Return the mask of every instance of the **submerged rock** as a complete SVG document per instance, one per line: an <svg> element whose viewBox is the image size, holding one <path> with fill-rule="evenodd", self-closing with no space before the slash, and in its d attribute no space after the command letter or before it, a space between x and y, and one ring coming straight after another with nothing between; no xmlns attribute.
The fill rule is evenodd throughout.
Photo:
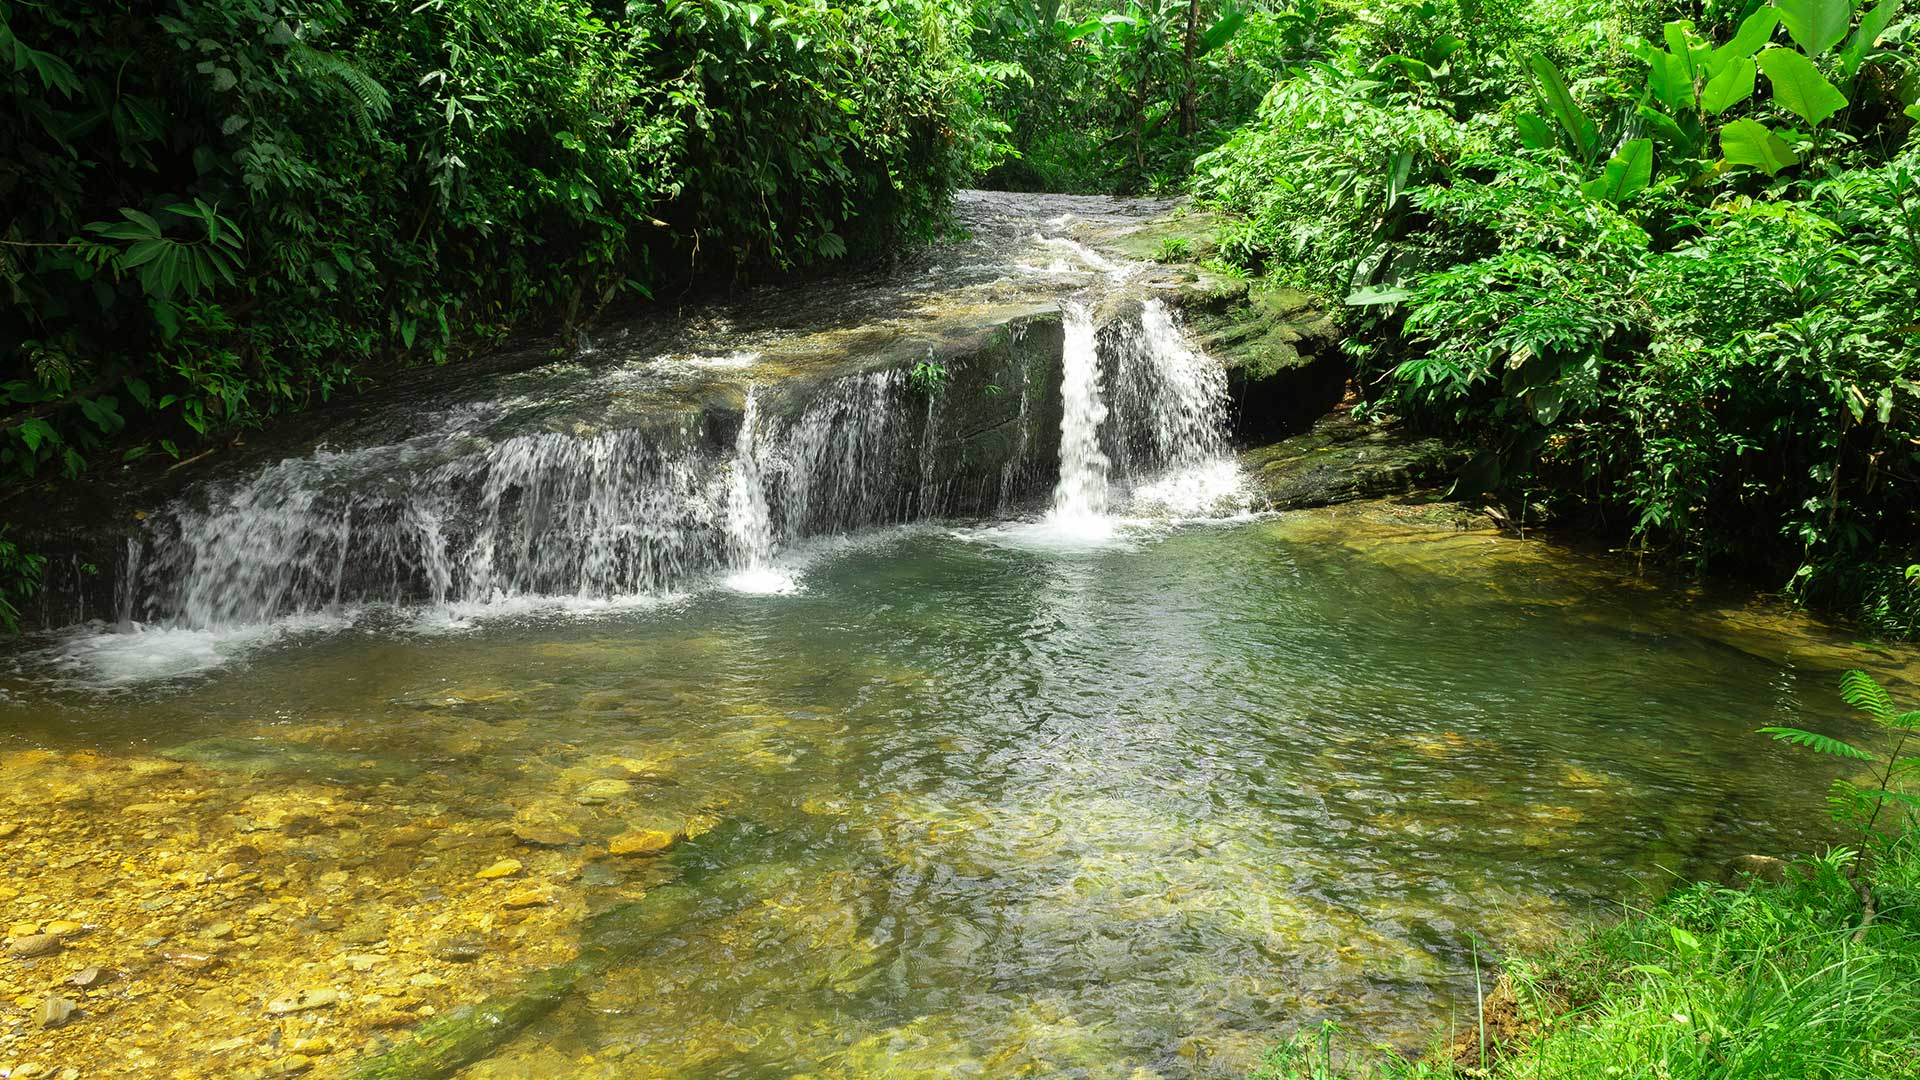
<svg viewBox="0 0 1920 1080"><path fill-rule="evenodd" d="M615 856L653 854L665 851L676 842L679 834L661 829L636 829L614 837L608 842L607 851Z"/></svg>
<svg viewBox="0 0 1920 1080"><path fill-rule="evenodd" d="M56 953L62 947L59 935L43 933L41 934L30 934L15 938L8 947L9 955L16 958L32 958Z"/></svg>
<svg viewBox="0 0 1920 1080"><path fill-rule="evenodd" d="M1355 419L1351 411L1339 411L1319 420L1307 433L1244 453L1241 458L1257 498L1269 509L1303 509L1445 486L1466 458L1464 450L1437 439L1417 437L1396 424L1370 424Z"/></svg>
<svg viewBox="0 0 1920 1080"><path fill-rule="evenodd" d="M35 1026L41 1029L51 1029L63 1026L71 1019L78 1009L77 1002L57 996L49 996L34 1010L33 1019Z"/></svg>
<svg viewBox="0 0 1920 1080"><path fill-rule="evenodd" d="M332 988L320 987L300 991L274 999L267 1004L266 1010L269 1014L282 1015L335 1005L342 999L340 993Z"/></svg>
<svg viewBox="0 0 1920 1080"><path fill-rule="evenodd" d="M457 963L469 963L477 960L486 955L488 948L484 940L474 935L456 935L440 939L431 946L429 954L443 961Z"/></svg>
<svg viewBox="0 0 1920 1080"><path fill-rule="evenodd" d="M420 767L407 761L376 758L334 751L283 741L229 737L213 737L196 740L160 751L162 757L178 762L186 762L220 770L257 774L291 774L320 778L408 779L419 775Z"/></svg>
<svg viewBox="0 0 1920 1080"><path fill-rule="evenodd" d="M1738 887L1754 881L1776 884L1783 882L1794 868L1792 864L1780 858L1758 854L1745 854L1728 861L1722 871L1722 884L1731 887Z"/></svg>

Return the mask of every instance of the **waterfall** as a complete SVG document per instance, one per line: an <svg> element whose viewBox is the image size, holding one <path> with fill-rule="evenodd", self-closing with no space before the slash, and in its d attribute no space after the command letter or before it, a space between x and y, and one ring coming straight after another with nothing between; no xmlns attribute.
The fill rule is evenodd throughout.
<svg viewBox="0 0 1920 1080"><path fill-rule="evenodd" d="M1238 478L1224 444L1225 374L1187 341L1166 305L1150 299L1128 316L1096 325L1092 297L1063 302L1057 476L1028 466L1052 453L1039 417L1053 423L1043 377L1018 354L1019 393L991 406L1003 391L975 375L929 393L899 367L747 388L735 428L721 407L639 414L636 426L603 426L527 407L538 398L505 398L421 416L403 442L313 451L196 488L148 518L127 547L115 598L121 626L221 632L311 616L332 619L369 608L442 613L456 623L476 613L606 604L678 593L713 581L751 592L790 592L811 539L952 514L1017 514L1037 483L1055 482L1039 529L1072 544L1103 538L1128 519L1213 514ZM1123 274L1113 273L1098 288L1124 288Z"/></svg>
<svg viewBox="0 0 1920 1080"><path fill-rule="evenodd" d="M1097 336L1090 311L1084 304L1062 303L1065 338L1062 360L1062 388L1063 410L1058 475L1050 518L1069 527L1089 527L1103 520L1107 509L1110 460L1101 447L1101 429L1109 416L1101 392L1101 375Z"/></svg>
<svg viewBox="0 0 1920 1080"><path fill-rule="evenodd" d="M1111 531L1110 508L1123 501L1129 514L1154 513L1175 517L1212 513L1239 490L1238 470L1224 442L1227 398L1225 369L1187 342L1163 302L1153 298L1143 302L1138 325L1123 322L1097 333L1087 306L1073 301L1061 304L1065 329L1059 474L1048 522L1069 534L1098 539Z"/></svg>
<svg viewBox="0 0 1920 1080"><path fill-rule="evenodd" d="M733 572L727 579L728 586L742 592L773 593L790 591L796 586L791 577L773 568L774 544L773 525L762 474L762 467L756 442L758 411L755 388L749 385L728 478L726 524L729 560Z"/></svg>
<svg viewBox="0 0 1920 1080"><path fill-rule="evenodd" d="M727 530L731 565L737 570L748 571L765 569L773 554L772 524L755 444L758 415L755 388L749 387L745 397L744 410L736 440L727 493Z"/></svg>
<svg viewBox="0 0 1920 1080"><path fill-rule="evenodd" d="M1228 394L1225 367L1188 343L1163 301L1151 299L1143 303L1139 325L1119 327L1114 339L1115 367L1114 411L1126 418L1124 429L1114 435L1116 471L1126 477L1131 511L1181 517L1215 515L1240 493L1239 468L1226 444Z"/></svg>

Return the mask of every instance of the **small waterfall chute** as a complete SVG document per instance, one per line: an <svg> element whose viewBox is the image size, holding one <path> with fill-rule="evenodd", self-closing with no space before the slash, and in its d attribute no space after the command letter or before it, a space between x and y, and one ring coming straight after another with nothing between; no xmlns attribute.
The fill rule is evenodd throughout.
<svg viewBox="0 0 1920 1080"><path fill-rule="evenodd" d="M759 413L755 387L748 387L727 484L726 529L730 572L725 581L735 591L754 593L788 593L798 588L792 576L774 565L775 546L772 517L765 486L758 429Z"/></svg>
<svg viewBox="0 0 1920 1080"><path fill-rule="evenodd" d="M1058 477L1047 522L1068 535L1101 538L1112 530L1107 517L1110 461L1101 444L1101 433L1109 414L1102 393L1099 348L1091 311L1082 303L1063 303L1064 342L1062 358L1062 414Z"/></svg>

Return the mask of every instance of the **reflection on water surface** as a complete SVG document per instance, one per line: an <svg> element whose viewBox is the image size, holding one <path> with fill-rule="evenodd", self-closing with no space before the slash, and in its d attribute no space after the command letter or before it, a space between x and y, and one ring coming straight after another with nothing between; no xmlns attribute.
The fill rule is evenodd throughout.
<svg viewBox="0 0 1920 1080"><path fill-rule="evenodd" d="M1752 731L1779 721L1848 731L1831 687L1840 667L1877 660L1785 617L1680 606L1579 556L1489 535L1409 528L1350 511L1157 530L1094 546L1027 544L1008 532L902 531L818 559L791 596L710 592L646 610L489 623L458 632L349 629L293 635L201 680L104 692L65 687L30 667L3 683L0 824L13 863L0 895L15 931L75 921L58 954L5 962L0 989L22 1011L85 967L105 971L64 1029L0 1028L0 1065L122 1062L128 1076L272 1067L296 1054L327 1076L437 1015L573 958L594 913L676 897L673 923L649 931L470 1077L1234 1076L1279 1035L1330 1018L1379 1038L1418 1043L1471 1002L1473 938L1495 951L1529 943L1735 853L1812 845L1822 779Z"/></svg>

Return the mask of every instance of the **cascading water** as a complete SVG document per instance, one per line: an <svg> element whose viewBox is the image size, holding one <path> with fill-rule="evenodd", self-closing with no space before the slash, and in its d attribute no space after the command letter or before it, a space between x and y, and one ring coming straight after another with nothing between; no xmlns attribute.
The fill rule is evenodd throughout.
<svg viewBox="0 0 1920 1080"><path fill-rule="evenodd" d="M1116 471L1128 478L1131 511L1185 517L1215 515L1231 503L1241 488L1237 463L1226 446L1227 383L1224 366L1193 347L1181 333L1166 305L1156 298L1144 302L1138 326L1122 326L1116 331L1114 409L1127 419L1127 426L1115 436Z"/></svg>
<svg viewBox="0 0 1920 1080"><path fill-rule="evenodd" d="M727 486L726 532L732 573L727 579L729 586L743 592L769 593L790 591L795 587L791 577L773 568L774 545L772 520L764 484L756 439L758 412L755 388L748 387Z"/></svg>
<svg viewBox="0 0 1920 1080"><path fill-rule="evenodd" d="M1059 473L1049 518L1070 529L1097 530L1106 518L1110 460L1101 446L1101 430L1109 415L1101 393L1101 370L1096 331L1090 310L1081 303L1063 303L1062 308L1065 336L1062 358L1062 417Z"/></svg>
<svg viewBox="0 0 1920 1080"><path fill-rule="evenodd" d="M1046 544L1099 542L1132 518L1211 513L1235 477L1223 440L1224 372L1185 341L1166 306L1147 299L1136 317L1096 318L1095 311L1128 311L1124 293L1138 270L1069 240L1041 238L1040 246L1082 265L1075 298L1062 303L1059 401L1048 401L1050 356L1027 351L1016 328L1010 364L987 381L960 379L929 392L898 366L807 382L748 385L735 427L709 405L585 420L573 403L592 404L647 378L716 379L708 372L758 364L752 351L701 364L672 353L633 368L613 360L604 379L555 408L535 382L531 391L434 413L406 440L282 459L225 485L205 484L149 518L130 542L116 588L121 628L258 638L262 627L334 625L364 609L399 610L418 627L537 608L595 609L719 582L750 592L790 592L810 538L956 514L1017 514L1039 485L1052 480L1052 500L1034 530ZM1049 438L1058 405L1057 474ZM1018 385L1002 406L982 407Z"/></svg>
<svg viewBox="0 0 1920 1080"><path fill-rule="evenodd" d="M1121 322L1099 332L1085 303L1064 301L1063 404L1058 479L1046 525L1058 539L1098 541L1112 534L1114 522L1109 513L1120 502L1129 514L1186 517L1217 512L1239 489L1238 469L1225 444L1226 377L1223 367L1188 344L1162 301L1151 298L1142 304L1139 324Z"/></svg>

